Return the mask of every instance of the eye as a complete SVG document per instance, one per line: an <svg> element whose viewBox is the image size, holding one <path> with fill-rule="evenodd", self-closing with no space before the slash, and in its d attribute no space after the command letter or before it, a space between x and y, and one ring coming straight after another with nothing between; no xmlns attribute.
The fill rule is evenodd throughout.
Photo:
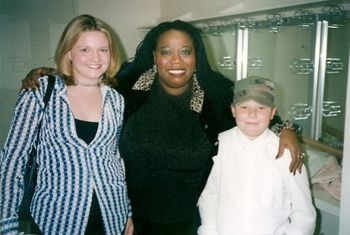
<svg viewBox="0 0 350 235"><path fill-rule="evenodd" d="M269 107L265 106L259 106L259 110L260 110L264 111L269 109Z"/></svg>
<svg viewBox="0 0 350 235"><path fill-rule="evenodd" d="M190 48L184 48L181 50L181 54L184 55L191 55L192 53L192 49Z"/></svg>
<svg viewBox="0 0 350 235"><path fill-rule="evenodd" d="M160 52L161 55L169 55L167 56L172 55L172 53L170 49L161 49Z"/></svg>
<svg viewBox="0 0 350 235"><path fill-rule="evenodd" d="M104 53L108 53L109 51L109 49L107 48L102 48L100 51Z"/></svg>
<svg viewBox="0 0 350 235"><path fill-rule="evenodd" d="M81 47L80 52L85 53L89 52L88 48L82 48Z"/></svg>

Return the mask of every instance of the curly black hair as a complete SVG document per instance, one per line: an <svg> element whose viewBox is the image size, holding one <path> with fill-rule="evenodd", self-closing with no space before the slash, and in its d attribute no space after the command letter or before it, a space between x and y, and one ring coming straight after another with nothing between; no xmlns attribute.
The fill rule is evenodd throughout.
<svg viewBox="0 0 350 235"><path fill-rule="evenodd" d="M164 33L171 30L177 30L186 33L191 39L195 50L196 64L196 73L199 84L204 90L206 86L211 86L213 81L210 81L213 76L223 76L217 73L212 70L209 64L203 41L202 40L200 32L196 27L189 23L181 20L175 20L170 22L163 22L154 27L147 33L142 42L138 45L135 56L122 64L121 68L117 76L118 83L122 82L133 83L137 80L140 75L152 67L154 63L153 56L153 51L155 51L160 36ZM126 79L127 81L122 81Z"/></svg>

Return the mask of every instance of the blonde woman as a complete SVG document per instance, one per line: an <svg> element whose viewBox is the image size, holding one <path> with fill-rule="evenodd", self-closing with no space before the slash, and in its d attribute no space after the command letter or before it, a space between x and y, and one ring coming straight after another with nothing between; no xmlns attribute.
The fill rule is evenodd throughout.
<svg viewBox="0 0 350 235"><path fill-rule="evenodd" d="M119 154L118 143L123 120L124 100L120 94L109 87L120 66L119 52L109 28L104 22L89 15L82 15L75 18L66 26L57 46L55 60L57 74L54 88L46 112L43 112L43 98L48 82L46 77L39 78L40 88L34 91L20 91L9 133L1 154L1 198L0 203L1 213L0 234L18 234L18 209L23 193L23 174L29 150L35 141L38 123L42 118L42 124L37 149L38 174L37 185L31 204L31 213L42 234L122 234L126 224L132 229L132 222L127 218L131 216L125 180L124 164Z"/></svg>

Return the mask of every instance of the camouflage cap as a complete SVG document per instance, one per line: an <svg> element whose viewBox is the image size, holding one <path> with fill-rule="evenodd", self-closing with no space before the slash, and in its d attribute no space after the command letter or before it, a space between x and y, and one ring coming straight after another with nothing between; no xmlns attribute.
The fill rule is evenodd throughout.
<svg viewBox="0 0 350 235"><path fill-rule="evenodd" d="M268 79L256 76L252 76L235 82L234 91L234 95L233 104L238 105L244 102L249 100L253 100L259 103L270 107L274 107L275 87L274 83Z"/></svg>

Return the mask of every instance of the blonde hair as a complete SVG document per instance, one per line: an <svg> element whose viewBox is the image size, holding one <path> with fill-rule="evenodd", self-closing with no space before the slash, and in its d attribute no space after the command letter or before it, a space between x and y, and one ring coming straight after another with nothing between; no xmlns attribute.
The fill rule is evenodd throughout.
<svg viewBox="0 0 350 235"><path fill-rule="evenodd" d="M72 77L72 67L71 62L66 55L72 48L78 40L80 36L83 32L96 31L101 32L105 34L109 42L111 61L109 66L104 75L103 83L110 85L116 82L114 78L120 67L121 61L120 56L120 52L115 39L114 35L111 33L112 31L108 25L102 21L90 15L84 14L77 17L70 21L65 28L57 45L54 58L55 63L57 72L63 75L64 78L67 85L73 85L74 81Z"/></svg>

